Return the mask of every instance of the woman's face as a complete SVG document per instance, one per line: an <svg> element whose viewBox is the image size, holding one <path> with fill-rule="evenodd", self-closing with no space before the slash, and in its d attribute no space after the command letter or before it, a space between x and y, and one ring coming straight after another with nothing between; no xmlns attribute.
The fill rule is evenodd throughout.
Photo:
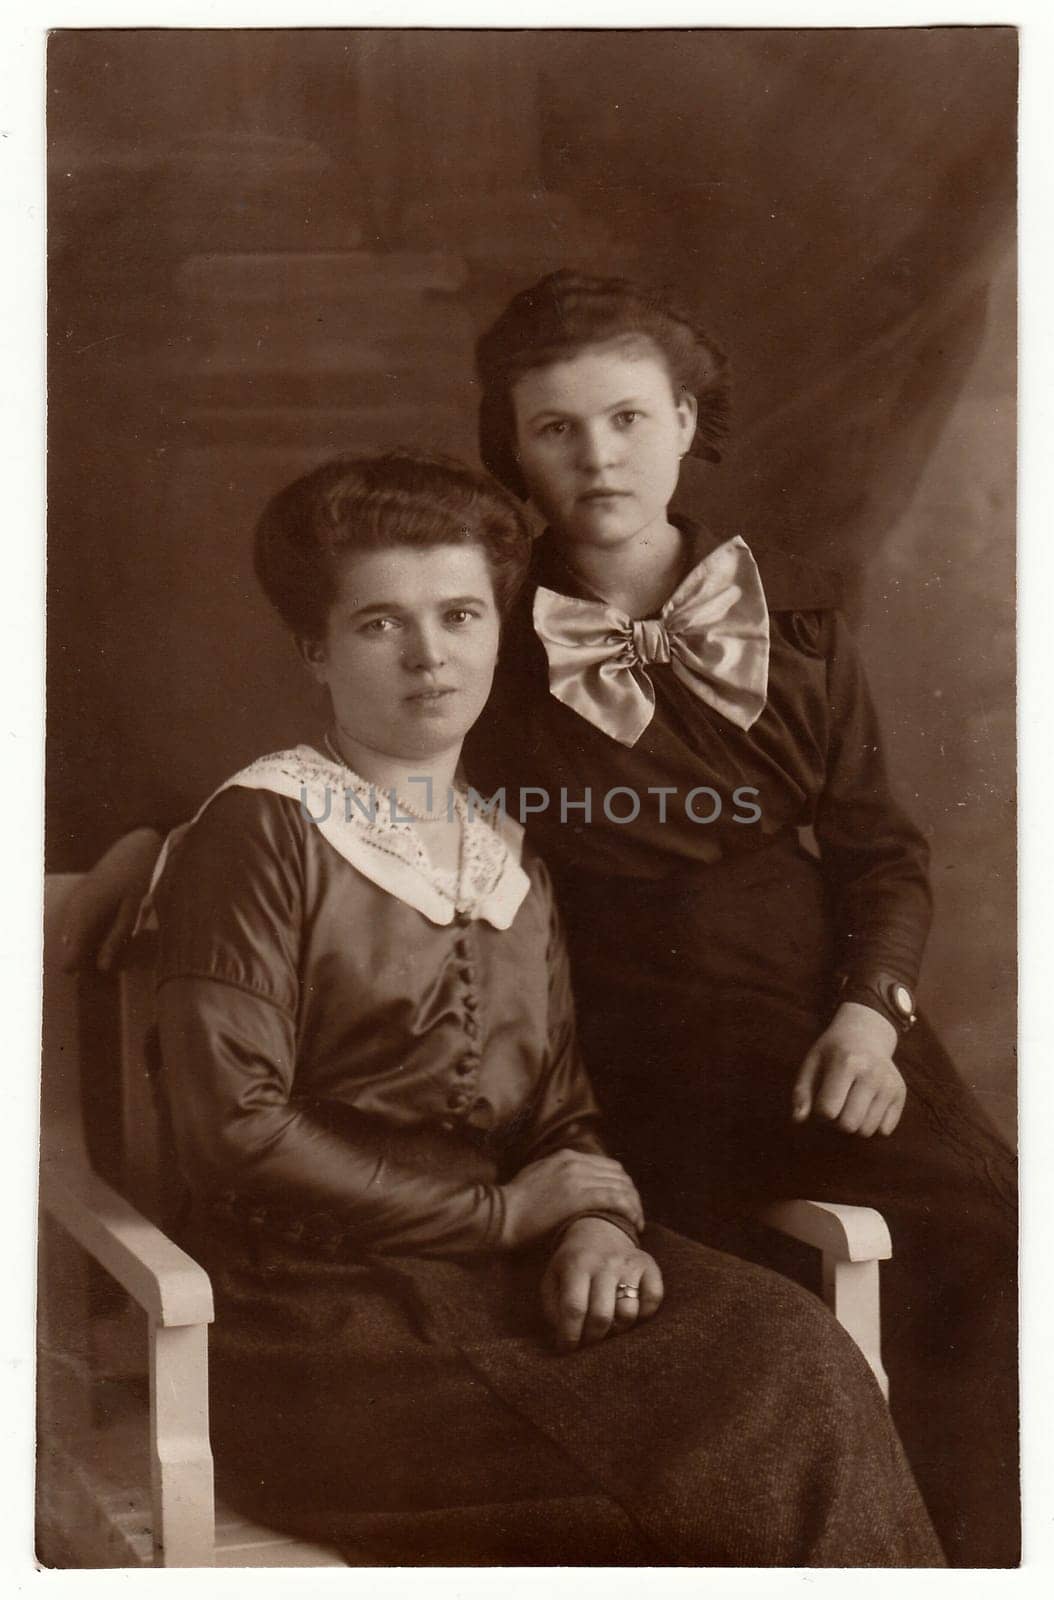
<svg viewBox="0 0 1054 1600"><path fill-rule="evenodd" d="M304 644L304 652L318 681L329 688L337 727L369 751L396 761L424 760L457 749L483 709L491 687L499 640L499 616L488 561L481 546L456 544L422 548L403 546L345 554L341 563L337 596L330 610L323 639Z"/></svg>
<svg viewBox="0 0 1054 1600"><path fill-rule="evenodd" d="M650 339L629 337L587 347L565 360L525 373L512 388L518 458L531 498L564 544L612 548L635 540L665 518L677 482L680 460L694 436L697 408L692 395L676 399L664 358Z"/></svg>

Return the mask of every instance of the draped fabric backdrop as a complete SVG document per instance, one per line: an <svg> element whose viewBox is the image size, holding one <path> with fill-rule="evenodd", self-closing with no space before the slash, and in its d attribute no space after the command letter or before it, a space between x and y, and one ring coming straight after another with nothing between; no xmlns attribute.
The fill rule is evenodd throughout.
<svg viewBox="0 0 1054 1600"><path fill-rule="evenodd" d="M921 998L1001 1125L1012 1132L1014 1075L1014 254L1016 33L999 27L773 31L83 30L54 33L50 46L49 867L84 868L117 833L140 821L174 821L249 757L300 736L313 694L251 578L250 527L266 496L292 475L335 451L422 442L474 458L473 334L517 286L561 265L629 272L675 286L733 357L736 425L722 465L692 470L683 502L717 527L773 539L843 571L902 790L932 838L938 914Z"/></svg>

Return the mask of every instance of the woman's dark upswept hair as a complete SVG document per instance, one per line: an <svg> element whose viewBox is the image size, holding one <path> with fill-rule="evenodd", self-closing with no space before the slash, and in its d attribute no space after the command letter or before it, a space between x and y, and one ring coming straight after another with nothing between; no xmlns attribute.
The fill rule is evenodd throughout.
<svg viewBox="0 0 1054 1600"><path fill-rule="evenodd" d="M480 546L487 560L499 609L507 612L526 572L531 540L524 512L506 491L477 471L452 458L406 451L367 457L345 456L332 460L294 481L272 498L260 518L255 531L254 566L262 588L284 622L298 638L321 638L337 593L342 555L402 546L425 548L455 544Z"/></svg>
<svg viewBox="0 0 1054 1600"><path fill-rule="evenodd" d="M676 395L693 394L698 406L698 422L691 453L712 461L721 460L716 446L728 431L728 360L718 346L663 294L622 279L596 277L563 270L550 275L515 296L498 319L476 342L476 369L480 386L479 445L482 464L504 485L523 500L528 493L516 456L515 420L511 397L512 386L526 372L572 356L587 346L633 336L650 339L665 360Z"/></svg>

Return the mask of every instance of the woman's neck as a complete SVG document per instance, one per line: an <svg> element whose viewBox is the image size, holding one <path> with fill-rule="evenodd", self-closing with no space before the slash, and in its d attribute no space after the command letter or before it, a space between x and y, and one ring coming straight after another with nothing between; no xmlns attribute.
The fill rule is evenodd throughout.
<svg viewBox="0 0 1054 1600"><path fill-rule="evenodd" d="M460 744L437 754L422 758L406 759L392 757L362 744L339 725L334 726L330 737L334 750L358 776L378 789L393 794L402 810L420 820L447 820L450 814L449 796L455 785L455 777L461 754Z"/></svg>
<svg viewBox="0 0 1054 1600"><path fill-rule="evenodd" d="M565 545L556 534L556 542L565 563L592 589L609 603L635 618L645 617L661 608L683 579L686 553L684 535L664 517L621 546L605 548L579 544Z"/></svg>

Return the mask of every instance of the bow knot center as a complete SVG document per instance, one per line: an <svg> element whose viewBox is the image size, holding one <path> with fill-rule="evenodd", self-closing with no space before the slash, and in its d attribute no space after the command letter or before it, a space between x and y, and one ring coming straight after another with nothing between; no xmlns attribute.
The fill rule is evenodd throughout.
<svg viewBox="0 0 1054 1600"><path fill-rule="evenodd" d="M665 625L661 620L652 619L633 622L633 643L639 659L645 663L668 663L671 658L669 637Z"/></svg>

